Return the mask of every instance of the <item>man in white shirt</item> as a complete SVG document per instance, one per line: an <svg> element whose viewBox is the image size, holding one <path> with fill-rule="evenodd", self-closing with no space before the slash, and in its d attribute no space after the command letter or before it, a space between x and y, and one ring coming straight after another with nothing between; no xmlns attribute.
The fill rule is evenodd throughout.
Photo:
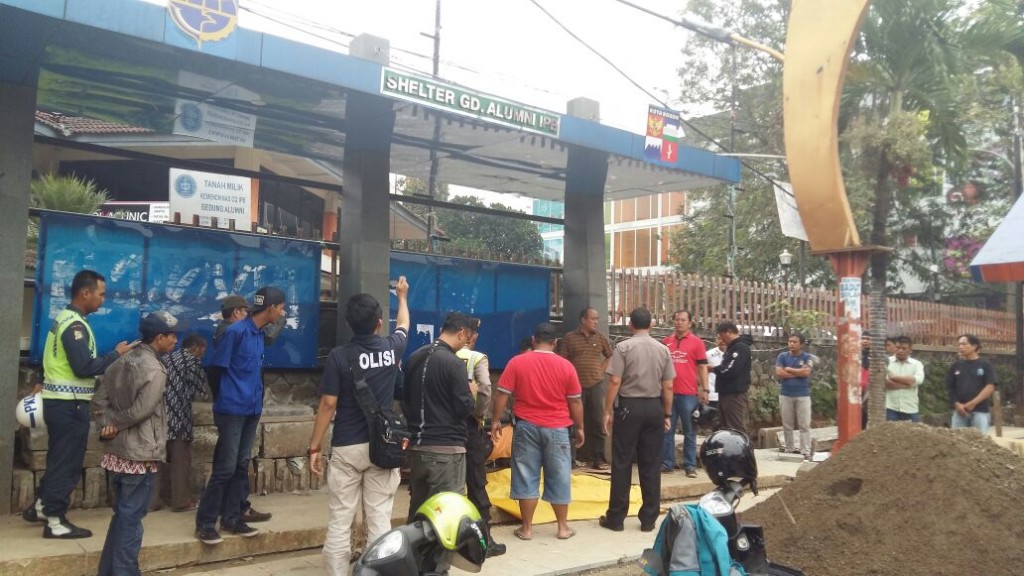
<svg viewBox="0 0 1024 576"><path fill-rule="evenodd" d="M720 337L716 337L716 345L707 350L708 376L708 400L710 405L717 407L718 399L718 394L715 387L715 375L710 371L715 367L721 364L726 346Z"/></svg>
<svg viewBox="0 0 1024 576"><path fill-rule="evenodd" d="M919 361L910 357L912 350L912 340L906 336L900 336L896 339L896 347L894 355L890 360L887 367L886 384L886 421L905 421L920 422L918 390L924 379L924 371L923 364Z"/></svg>

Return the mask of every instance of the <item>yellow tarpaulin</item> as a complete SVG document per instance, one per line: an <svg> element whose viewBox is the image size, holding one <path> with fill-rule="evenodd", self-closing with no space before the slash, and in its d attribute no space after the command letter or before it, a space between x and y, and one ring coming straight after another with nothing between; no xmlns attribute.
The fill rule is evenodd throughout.
<svg viewBox="0 0 1024 576"><path fill-rule="evenodd" d="M607 478L581 474L573 474L571 486L571 502L568 515L569 520L597 519L607 511L610 482ZM511 475L511 469L505 469L487 474L487 491L492 505L518 518L521 518L518 502L509 498ZM554 511L548 503L541 499L535 512L534 524L555 522ZM637 513L641 503L641 494L639 486L633 485L630 490L630 501L628 514L633 516ZM543 496L543 480L539 492Z"/></svg>

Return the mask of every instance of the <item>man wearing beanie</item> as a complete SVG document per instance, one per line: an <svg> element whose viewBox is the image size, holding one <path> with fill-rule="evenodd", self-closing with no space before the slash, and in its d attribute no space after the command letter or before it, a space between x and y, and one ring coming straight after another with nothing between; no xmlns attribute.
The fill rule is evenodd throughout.
<svg viewBox="0 0 1024 576"><path fill-rule="evenodd" d="M141 344L112 364L104 374L103 384L92 401L104 446L101 467L106 470L113 497L113 513L101 555L98 570L100 576L114 576L141 574L138 561L143 537L143 519L147 513L157 471L166 454L166 418L164 398L167 370L159 358L175 349L178 334L188 327L165 310L148 314L140 321Z"/></svg>
<svg viewBox="0 0 1024 576"><path fill-rule="evenodd" d="M221 530L244 537L255 536L260 530L251 527L241 517L242 507L248 496L248 470L252 447L263 405L262 362L265 346L263 328L285 316L285 295L280 289L268 286L259 289L253 298L249 315L244 319L231 324L208 356L207 365L209 369L219 373L219 389L213 409L218 438L214 453L213 469L198 508L196 519L196 537L205 544L218 544L223 540L215 527L219 517Z"/></svg>

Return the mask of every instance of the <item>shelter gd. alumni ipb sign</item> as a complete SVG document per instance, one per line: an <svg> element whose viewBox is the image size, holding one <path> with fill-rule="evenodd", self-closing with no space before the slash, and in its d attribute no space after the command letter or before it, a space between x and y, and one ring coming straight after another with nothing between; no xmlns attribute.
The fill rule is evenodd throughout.
<svg viewBox="0 0 1024 576"><path fill-rule="evenodd" d="M421 76L402 72L385 67L382 72L381 87L381 94L417 103L429 107L475 118L483 119L517 129L554 137L559 136L560 116L552 112L527 106L497 97L467 90L457 86Z"/></svg>

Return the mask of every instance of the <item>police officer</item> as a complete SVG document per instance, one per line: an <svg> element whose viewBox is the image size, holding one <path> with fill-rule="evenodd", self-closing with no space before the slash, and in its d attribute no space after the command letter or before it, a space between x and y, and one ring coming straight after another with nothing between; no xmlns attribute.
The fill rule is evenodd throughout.
<svg viewBox="0 0 1024 576"><path fill-rule="evenodd" d="M23 511L23 519L32 522L46 522L42 537L66 539L92 537L92 531L74 525L66 519L72 491L80 481L90 426L89 406L96 388L95 376L99 375L121 355L133 349L127 342L120 342L113 351L101 357L97 356L96 341L86 316L100 309L105 299L105 278L93 270L82 270L74 276L71 288L72 300L53 320L46 338L43 359L44 381L42 389L44 419L48 433L48 447L45 473L40 485L35 505Z"/></svg>
<svg viewBox="0 0 1024 576"><path fill-rule="evenodd" d="M487 458L493 447L482 424L491 407L491 384L489 374L489 364L487 356L481 352L474 350L478 339L481 322L479 318L472 318L475 328L469 343L463 348L456 352L456 356L466 362L468 380L476 384L477 388L473 413L467 419L466 472L467 496L478 510L487 529L487 557L502 555L506 552L506 545L494 541L489 528L491 503L486 488L487 481L485 467Z"/></svg>

